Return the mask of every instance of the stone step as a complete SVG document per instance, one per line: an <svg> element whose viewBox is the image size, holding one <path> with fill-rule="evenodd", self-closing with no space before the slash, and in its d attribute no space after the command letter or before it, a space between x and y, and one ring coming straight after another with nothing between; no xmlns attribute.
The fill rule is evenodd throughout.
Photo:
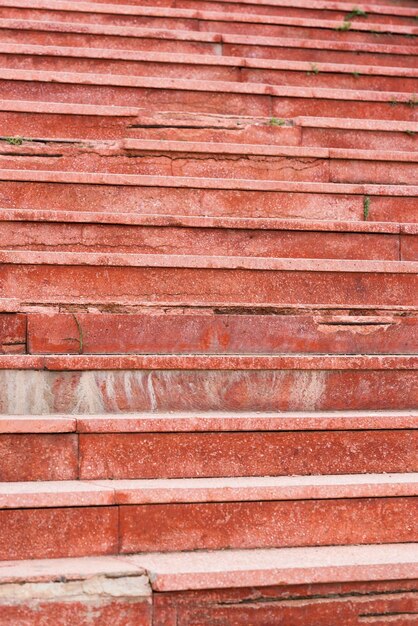
<svg viewBox="0 0 418 626"><path fill-rule="evenodd" d="M45 210L46 204L51 211L81 211L129 214L178 215L180 205L183 215L194 216L292 219L339 221L417 222L418 218L416 200L417 186L325 183L292 181L272 181L262 180L120 174L2 169L0 173L0 201L2 208Z"/></svg>
<svg viewBox="0 0 418 626"><path fill-rule="evenodd" d="M417 146L416 128L407 128L408 122L397 122L374 120L362 120L299 117L292 122L301 128L301 145L317 145L337 148L385 150L416 150Z"/></svg>
<svg viewBox="0 0 418 626"><path fill-rule="evenodd" d="M114 623L123 614L124 626L163 626L171 618L182 624L190 624L198 620L202 626L212 626L215 620L239 624L258 623L283 625L290 622L313 626L330 626L337 619L340 624L358 623L371 616L374 622L381 616L400 614L401 619L413 620L415 610L416 544L401 544L238 550L90 557L3 562L1 571L0 588L2 592L0 624L35 623L41 619L46 623L64 622L81 624L88 621L93 601L96 624Z"/></svg>
<svg viewBox="0 0 418 626"><path fill-rule="evenodd" d="M29 8L24 0L3 0L3 14L5 19L18 19L32 21L60 21L72 23L83 23L106 24L116 26L135 26L144 28L186 30L215 33L251 34L256 36L281 37L297 37L320 40L330 40L347 42L393 44L410 46L414 44L413 37L418 31L416 24L401 25L376 22L377 23L331 19L314 19L299 17L259 15L242 13L231 13L160 7L150 7L80 2L76 3L59 0L34 0Z"/></svg>
<svg viewBox="0 0 418 626"><path fill-rule="evenodd" d="M417 305L417 278L418 262L323 259L281 259L262 257L147 254L29 251L3 250L0 254L1 273L3 281L0 291L0 297L43 303L122 304L172 306L189 306L284 307L297 304L346 307L363 305L372 307L400 305L410 307Z"/></svg>
<svg viewBox="0 0 418 626"><path fill-rule="evenodd" d="M295 145L369 150L416 151L417 147L418 123L386 120L369 120L334 118L301 117L289 118L235 116L168 111L150 112L143 108L70 104L11 100L1 100L0 105L0 120L7 133L1 137L9 146L22 144L25 138L47 142L54 140L70 140L70 145L84 139L100 140L130 138L162 140L243 143L278 145Z"/></svg>
<svg viewBox="0 0 418 626"><path fill-rule="evenodd" d="M0 43L0 67L10 69L92 73L180 78L186 76L191 79L249 82L310 87L319 87L356 90L361 89L383 91L404 91L415 93L418 89L418 70L410 68L342 64L338 63L310 63L306 61L295 61L232 57L225 56L167 53L163 52L103 49L86 49L82 47L62 47Z"/></svg>
<svg viewBox="0 0 418 626"><path fill-rule="evenodd" d="M409 410L417 406L417 360L415 356L399 355L363 355L359 356L337 355L121 355L0 355L0 413L17 415L63 413L120 413L142 411L321 411L350 410Z"/></svg>
<svg viewBox="0 0 418 626"><path fill-rule="evenodd" d="M3 532L0 542L0 555L3 560L49 557L54 558L147 552L234 548L239 549L382 543L404 543L416 541L417 474L370 474L362 475L177 479L104 481L63 481L3 483L0 488L0 516ZM48 526L48 535L41 531Z"/></svg>
<svg viewBox="0 0 418 626"><path fill-rule="evenodd" d="M333 19L341 21L383 23L413 25L417 13L412 6L396 6L374 2L367 2L366 6L362 5L361 9L354 10L344 2L317 1L314 6L307 1L282 0L278 2L254 2L254 0L232 0L227 2L220 0L147 0L140 2L133 0L113 0L111 4L145 6L190 9L202 11L222 11L230 14L241 13L259 15L283 16L322 19ZM108 4L108 0L93 0L93 2L103 2Z"/></svg>
<svg viewBox="0 0 418 626"><path fill-rule="evenodd" d="M76 354L80 351L76 320L83 332L83 354L141 354L151 353L170 354L195 353L232 354L293 353L299 351L305 353L351 354L368 353L412 354L418 351L417 329L418 319L415 313L390 314L349 316L332 314L266 315L237 314L212 315L208 312L198 315L191 310L182 314L144 313L77 313L77 321L71 313L30 313L26 314L27 332L25 339L28 353L35 354L53 353Z"/></svg>
<svg viewBox="0 0 418 626"><path fill-rule="evenodd" d="M10 481L187 478L212 477L306 475L418 471L417 457L418 415L417 411L367 412L348 411L329 413L198 413L150 413L122 415L0 416L0 481Z"/></svg>
<svg viewBox="0 0 418 626"><path fill-rule="evenodd" d="M103 48L120 50L143 51L213 55L263 58L277 60L286 60L303 61L311 63L323 62L328 63L331 57L333 63L410 68L416 68L417 55L410 45L381 44L377 34L373 43L365 43L285 37L261 37L250 34L243 35L224 33L213 33L185 30L155 29L101 24L57 22L36 20L2 19L0 21L0 40L3 44L22 45L47 45L90 48Z"/></svg>
<svg viewBox="0 0 418 626"><path fill-rule="evenodd" d="M378 92L374 91L316 88L306 88L294 86L281 86L258 83L245 83L133 76L21 70L15 69L0 69L0 85L4 98L18 100L37 100L70 103L146 107L150 110L163 109L169 93L171 109L185 111L198 111L202 113L225 113L235 115L237 110L246 115L283 118L302 116L362 117L366 115L375 119L403 120L412 122L416 120L416 95L406 92Z"/></svg>
<svg viewBox="0 0 418 626"><path fill-rule="evenodd" d="M73 172L82 168L84 172L94 172L170 176L264 180L305 181L332 183L365 183L391 185L406 185L415 183L418 159L418 152L363 150L356 149L223 143L138 139L126 139L119 142L64 142L54 141L46 143L20 140L13 146L13 139L7 138L0 143L0 168L52 170Z"/></svg>
<svg viewBox="0 0 418 626"><path fill-rule="evenodd" d="M386 222L322 221L218 217L198 217L179 215L133 215L116 213L55 211L22 209L0 209L0 249L78 252L114 252L116 245L118 252L140 254L173 254L227 256L240 255L244 249L247 256L258 257L347 259L417 261L418 227L414 224L402 224Z"/></svg>
<svg viewBox="0 0 418 626"><path fill-rule="evenodd" d="M417 319L416 312L405 307L398 310L378 309L374 311L322 309L290 307L286 310L240 309L185 307L180 309L165 307L163 311L154 307L143 308L119 307L119 312L73 310L70 306L67 312L47 305L43 313L39 305L33 310L26 305L17 306L17 312L5 312L3 303L0 317L0 345L2 354L80 354L80 331L83 337L82 346L83 354L249 354L290 354L294 353L333 354L413 354L417 351L416 330Z"/></svg>

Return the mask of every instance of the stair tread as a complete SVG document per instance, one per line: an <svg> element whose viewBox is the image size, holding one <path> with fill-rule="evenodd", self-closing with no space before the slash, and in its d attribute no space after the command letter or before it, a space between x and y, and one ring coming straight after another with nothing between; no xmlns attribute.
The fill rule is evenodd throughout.
<svg viewBox="0 0 418 626"><path fill-rule="evenodd" d="M54 140L45 145L23 141L24 148L21 144L15 146L8 144L0 149L0 155L16 156L20 157L23 151L25 157L37 157L48 156L52 150L56 150L58 146L61 151L60 157L73 156L75 150L81 155L102 150L107 152L109 156L122 157L137 152L144 153L148 152L187 153L187 158L194 154L234 155L244 158L254 156L318 159L363 160L361 161L412 163L418 162L418 151L373 150L300 146L292 146L276 144L218 142L185 140L153 139L139 139L130 138L118 141L87 141L80 140L76 147L72 146L68 141L61 144L58 140Z"/></svg>
<svg viewBox="0 0 418 626"><path fill-rule="evenodd" d="M266 230L337 232L344 232L355 233L418 234L418 224L410 223L315 220L294 220L275 218L248 218L220 216L216 217L201 216L142 214L89 212L81 211L76 212L35 209L6 209L0 208L0 222L9 221L60 222L106 224L120 224L138 226L175 226L189 228L220 228Z"/></svg>
<svg viewBox="0 0 418 626"><path fill-rule="evenodd" d="M189 369L214 370L260 370L264 369L307 370L325 369L330 370L384 370L388 369L413 370L418 369L418 355L299 355L295 354L287 355L180 355L176 354L138 355L45 355L41 356L25 355L0 355L0 369L42 369L54 371L70 370L77 371L93 370L156 369L171 370Z"/></svg>
<svg viewBox="0 0 418 626"><path fill-rule="evenodd" d="M12 561L3 561L0 566L0 583L46 582L63 579L70 581L101 575L122 576L149 573L153 589L163 591L214 588L263 586L325 582L413 579L418 576L418 543L350 546L334 546L232 550L219 550L192 552L157 553L114 556L40 559Z"/></svg>
<svg viewBox="0 0 418 626"><path fill-rule="evenodd" d="M70 46L58 46L0 43L0 54L5 53L9 55L24 55L105 59L159 63L241 67L245 68L310 72L313 64L306 61L280 60L247 57L206 55L202 54L196 55L185 53L175 53L105 48L90 48ZM321 62L315 65L315 72L351 74L357 72L365 76L388 76L408 78L418 77L418 70L414 68L349 64L345 63L331 63Z"/></svg>
<svg viewBox="0 0 418 626"><path fill-rule="evenodd" d="M59 171L49 170L30 170L0 169L0 180L5 181L57 182L62 183L104 185L122 185L127 186L192 188L244 190L250 191L274 191L316 193L335 194L333 193L364 195L416 196L418 192L418 185L392 185L361 183L352 184L348 183L333 183L294 181L283 181L244 179L215 178L176 176L121 174L112 174L101 172Z"/></svg>
<svg viewBox="0 0 418 626"><path fill-rule="evenodd" d="M228 33L221 34L210 32L163 28L159 29L127 26L116 26L105 24L66 22L38 20L10 19L0 18L0 29L53 32L76 33L116 36L121 38L125 37L152 38L165 40L188 41L211 43L237 44L293 48L314 49L321 50L352 51L358 53L374 53L388 55L395 54L411 56L416 54L412 46L374 43L327 40L320 40L290 37L269 37L249 34L243 35Z"/></svg>
<svg viewBox="0 0 418 626"><path fill-rule="evenodd" d="M192 79L121 75L113 74L83 73L60 71L14 69L0 68L0 80L40 82L85 85L105 85L117 87L132 87L152 89L172 89L202 92L206 91L228 93L237 93L258 95L298 97L306 99L313 98L321 98L335 100L395 103L408 105L413 99L410 92L390 91L356 90L343 88L339 89L319 87L282 86L265 83L248 83L228 81L200 80Z"/></svg>
<svg viewBox="0 0 418 626"><path fill-rule="evenodd" d="M277 258L269 257L211 256L196 255L146 254L99 252L57 252L29 250L0 250L0 263L18 265L73 265L143 267L197 268L206 269L230 269L255 270L317 272L393 273L406 274L414 274L418 272L418 261L390 261L331 259Z"/></svg>
<svg viewBox="0 0 418 626"><path fill-rule="evenodd" d="M144 504L253 501L363 498L409 497L418 495L418 473L406 474L372 474L265 477L143 479L54 481L16 482L0 483L0 509L95 506Z"/></svg>
<svg viewBox="0 0 418 626"><path fill-rule="evenodd" d="M74 13L106 14L111 15L158 17L169 18L182 18L203 21L216 21L237 23L299 26L309 28L322 28L336 30L341 24L341 19L314 19L302 17L273 16L262 14L231 13L162 7L112 4L103 4L84 2L67 2L60 0L52 2L45 0L34 0L29 8L24 0L3 0L3 8L17 8L52 11L58 13L62 11ZM418 30L415 26L374 23L365 23L353 20L350 30L367 32L371 31L387 33L415 34Z"/></svg>
<svg viewBox="0 0 418 626"><path fill-rule="evenodd" d="M202 412L187 412L177 413L173 412L113 414L95 415L52 415L46 416L24 415L0 415L0 433L61 433L65 432L98 433L162 432L170 433L191 432L210 432L267 431L271 432L295 430L326 430L405 429L418 427L418 411L347 411L279 412L224 412L220 411Z"/></svg>

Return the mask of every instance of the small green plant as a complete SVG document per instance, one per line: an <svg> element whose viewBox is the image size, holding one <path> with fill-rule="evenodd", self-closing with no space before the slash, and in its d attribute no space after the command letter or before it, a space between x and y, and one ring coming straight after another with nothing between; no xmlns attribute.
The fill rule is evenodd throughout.
<svg viewBox="0 0 418 626"><path fill-rule="evenodd" d="M316 75L319 74L320 71L318 67L315 63L311 63L311 70L307 72L307 75L312 75L312 74Z"/></svg>
<svg viewBox="0 0 418 626"><path fill-rule="evenodd" d="M410 130L406 130L404 131L407 135L412 137L416 135L416 131Z"/></svg>
<svg viewBox="0 0 418 626"><path fill-rule="evenodd" d="M363 200L363 213L364 219L366 222L369 216L370 208L370 198L369 196L365 196Z"/></svg>
<svg viewBox="0 0 418 626"><path fill-rule="evenodd" d="M389 104L392 106L396 106L398 103L399 102L395 99L394 99L390 101L389 100Z"/></svg>
<svg viewBox="0 0 418 626"><path fill-rule="evenodd" d="M10 145L22 145L24 140L22 137L16 136L14 137L5 137L4 140Z"/></svg>
<svg viewBox="0 0 418 626"><path fill-rule="evenodd" d="M344 21L341 25L337 26L336 29L338 31L346 31L350 30L352 25L350 21Z"/></svg>
<svg viewBox="0 0 418 626"><path fill-rule="evenodd" d="M353 9L347 15L344 20L351 20L352 18L359 17L366 17L367 19L367 12L362 9L358 7L353 7Z"/></svg>
<svg viewBox="0 0 418 626"><path fill-rule="evenodd" d="M361 75L361 73L357 71L355 71L351 74L353 74L354 78L359 78Z"/></svg>
<svg viewBox="0 0 418 626"><path fill-rule="evenodd" d="M281 118L271 117L268 123L271 126L284 126L285 124L285 120Z"/></svg>

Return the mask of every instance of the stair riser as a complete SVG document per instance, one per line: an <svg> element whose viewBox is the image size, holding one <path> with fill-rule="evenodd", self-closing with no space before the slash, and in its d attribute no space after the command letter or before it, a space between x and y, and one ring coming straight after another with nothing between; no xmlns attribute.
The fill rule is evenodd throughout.
<svg viewBox="0 0 418 626"><path fill-rule="evenodd" d="M417 83L417 79L400 77L388 76L360 75L350 74L327 73L323 72L322 73L319 66L319 73L316 73L316 67L314 63L313 71L309 70L301 72L279 70L257 69L253 68L249 69L242 69L240 73L240 78L241 82L259 83L278 85L292 85L296 86L318 88L318 87L340 89L389 91L410 92L414 93L418 90Z"/></svg>
<svg viewBox="0 0 418 626"><path fill-rule="evenodd" d="M11 222L0 221L0 247L4 249L93 252L115 252L116 245L118 252L139 253L177 254L180 248L183 254L191 255L240 256L244 250L247 256L288 258L322 258L388 260L418 260L408 239L412 239L418 243L418 236L395 234L305 231L251 230L227 228L147 227L81 223Z"/></svg>
<svg viewBox="0 0 418 626"><path fill-rule="evenodd" d="M85 85L66 83L14 80L0 80L0 88L5 99L42 101L144 107L150 110L163 110L169 102L170 110L185 111L199 111L203 113L220 113L234 115L239 111L241 115L247 115L283 118L289 118L297 116L319 116L348 117L357 119L372 118L378 119L414 121L416 117L416 107L404 103L392 104L388 102L352 101L290 96L277 97L266 95L235 93L219 93L200 91L187 91L183 89L152 89L148 88L99 85Z"/></svg>
<svg viewBox="0 0 418 626"><path fill-rule="evenodd" d="M262 502L127 506L121 508L121 552L171 550L270 547L380 543L416 541L417 537L415 520L417 501L413 498L389 498L377 499L367 499L272 502ZM403 526L399 526L399 519L403 519Z"/></svg>
<svg viewBox="0 0 418 626"><path fill-rule="evenodd" d="M368 52L363 50L353 51L321 49L297 47L286 47L270 45L251 45L251 43L227 43L222 43L222 54L226 56L232 56L281 60L305 61L314 63L323 62L328 63L332 57L332 62L356 65L363 65L412 68L416 67L416 57L414 53L410 57L406 55L385 53L384 45L381 53ZM375 34L375 39L372 43L380 45L380 37ZM180 42L176 42L180 49ZM156 47L146 49L157 49ZM153 45L150 40L149 45Z"/></svg>
<svg viewBox="0 0 418 626"><path fill-rule="evenodd" d="M374 430L370 431L278 432L260 433L249 432L231 433L190 433L80 434L0 434L0 481L29 481L119 479L193 478L208 477L263 476L411 472L417 471L418 465L415 452L418 444L418 431L398 430Z"/></svg>
<svg viewBox="0 0 418 626"><path fill-rule="evenodd" d="M127 75L132 76L156 76L182 78L186 76L190 79L231 81L300 86L359 90L358 89L417 93L418 89L418 80L413 78L390 76L362 75L355 76L349 73L334 73L318 71L314 64L314 72L308 68L300 71L259 69L255 68L247 69L239 67L177 63L138 62L126 60L79 58L61 56L0 54L0 67L30 70L79 72Z"/></svg>
<svg viewBox="0 0 418 626"><path fill-rule="evenodd" d="M414 453L418 444L418 431L398 431L332 432L328 431L321 433L228 433L224 434L208 433L204 434L152 435L136 434L80 435L80 478L84 479L181 477L293 475L398 472L418 471L418 462ZM120 458L124 459L123 468L120 463Z"/></svg>
<svg viewBox="0 0 418 626"><path fill-rule="evenodd" d="M51 558L105 554L176 550L307 546L407 542L415 541L416 499L410 498L359 498L335 500L278 501L164 504L67 508L6 510L0 511L0 521L3 532L0 542L0 559Z"/></svg>
<svg viewBox="0 0 418 626"><path fill-rule="evenodd" d="M21 435L0 435L0 481L25 481L74 480L78 479L78 436L72 433L57 434Z"/></svg>
<svg viewBox="0 0 418 626"><path fill-rule="evenodd" d="M264 180L351 183L392 184L415 184L418 166L416 162L333 159L314 157L269 156L199 153L154 152L135 150L129 151L130 156L100 156L94 153L80 152L72 156L60 156L60 149L53 147L32 156L25 156L31 149L24 146L15 150L7 146L0 148L0 169L31 169L65 171L76 171L82 167L82 171L149 175Z"/></svg>
<svg viewBox="0 0 418 626"><path fill-rule="evenodd" d="M26 339L27 323L26 315L15 313L10 314L6 313L0 313L0 353L6 353L10 354L17 353L25 353L27 341Z"/></svg>
<svg viewBox="0 0 418 626"><path fill-rule="evenodd" d="M60 138L97 139L119 139L130 133L129 126L135 123L135 117L109 117L39 113L31 111L25 112L0 111L0 124L6 129L9 136L16 136L50 138L56 137Z"/></svg>
<svg viewBox="0 0 418 626"><path fill-rule="evenodd" d="M188 625L197 623L201 626L211 626L215 623L232 623L237 626L274 624L278 626L333 626L337 623L348 625L361 624L365 615L372 615L373 625L386 626L386 615L400 615L400 619L396 619L396 626L409 626L416 612L417 596L412 580L396 580L389 573L390 582L383 581L366 583L282 585L278 587L255 587L246 588L152 593L152 601L146 597L102 599L99 594L94 606L96 626L105 626L118 623L119 617L123 615L123 626L167 626L175 620L181 624ZM37 585L29 583L22 588L29 591L29 598L15 605L13 596L3 601L0 622L1 626L26 623L35 626L41 626L46 623L87 624L91 613L92 593L86 593L77 600L54 599L46 602L42 598L35 597ZM52 582L52 588L70 587L73 583ZM115 588L119 591L122 581L117 575L114 580Z"/></svg>
<svg viewBox="0 0 418 626"><path fill-rule="evenodd" d="M0 198L2 208L40 209L76 211L84 210L141 214L149 214L178 215L180 206L182 215L200 215L238 217L275 217L279 218L360 221L364 221L364 196L335 193L306 193L295 191L291 193L281 192L213 189L198 189L97 185L67 183L7 182L0 182ZM379 196L371 196L368 220L390 222L418 222L418 207L414 197Z"/></svg>
<svg viewBox="0 0 418 626"><path fill-rule="evenodd" d="M6 599L1 607L0 626L7 626L14 624L31 624L31 626L41 626L46 623L55 624L88 624L91 618L92 608L92 602L94 602L94 618L96 626L105 626L109 624L118 624L123 615L123 626L151 626L154 619L150 600L121 598L103 599L100 595L92 597L90 591L85 596L77 599L65 600L55 599L47 601L40 599L31 598L26 601L22 600L17 604L12 601L8 604ZM157 626L163 626L163 621ZM116 577L116 583L120 583ZM128 583L132 580L128 578ZM55 584L60 587L59 583ZM71 586L71 582L67 584Z"/></svg>
<svg viewBox="0 0 418 626"><path fill-rule="evenodd" d="M332 316L328 318L305 315L234 315L162 315L77 313L76 317L83 334L83 354L101 354L149 353L174 354L206 353L221 354L310 353L349 354L413 354L418 352L417 317L399 317L376 319L367 324L367 316L354 318L350 325L349 320ZM15 342L26 342L30 354L75 354L79 353L78 327L72 314L35 314L27 315L27 331L22 338L22 324L17 328L17 321L9 314L10 324L3 328L3 343L7 350L7 341L16 336Z"/></svg>
<svg viewBox="0 0 418 626"><path fill-rule="evenodd" d="M0 297L40 303L101 303L181 305L224 306L280 306L293 305L376 306L414 306L418 305L417 279L413 274L344 272L250 270L232 269L115 267L111 266L19 265L1 265L0 274L2 281ZM172 285L177 285L174 294Z"/></svg>
<svg viewBox="0 0 418 626"><path fill-rule="evenodd" d="M304 370L244 371L167 370L77 371L2 370L0 374L0 412L4 414L29 415L59 413L81 413L92 414L143 411L207 411L211 410L232 411L246 410L263 411L346 410L347 406L352 410L398 410L414 408L418 402L417 373L411 370L350 370L336 371L324 370L308 371Z"/></svg>
<svg viewBox="0 0 418 626"><path fill-rule="evenodd" d="M2 14L3 19L14 19L56 22L98 24L118 26L160 29L185 30L218 33L229 33L247 35L250 31L252 36L301 38L315 40L328 40L350 42L359 42L388 45L414 45L414 38L399 34L376 34L365 31L345 30L338 30L343 23L335 20L335 28L308 27L291 25L236 22L229 20L221 21L176 17L166 17L131 15L102 14L77 12L5 7Z"/></svg>
<svg viewBox="0 0 418 626"><path fill-rule="evenodd" d="M65 557L94 555L117 554L118 550L118 507L103 506L105 507L84 507L43 509L0 510L0 523L2 530L0 541L0 560Z"/></svg>
<svg viewBox="0 0 418 626"><path fill-rule="evenodd" d="M330 148L340 148L374 150L390 150L413 151L417 150L418 132L408 131L390 132L353 130L304 127L302 133L301 145L308 146L326 146Z"/></svg>
<svg viewBox="0 0 418 626"><path fill-rule="evenodd" d="M154 595L153 617L155 626L168 626L170 618L177 619L179 624L192 624L197 623L201 626L212 626L217 623L224 624L263 626L270 624L277 626L334 626L339 623L348 626L358 626L364 623L364 618L369 619L371 624L378 626L385 626L392 621L397 626L410 626L415 617L417 609L417 595L412 582L399 580L392 583L352 583L327 585L317 584L260 588L190 592L164 593Z"/></svg>

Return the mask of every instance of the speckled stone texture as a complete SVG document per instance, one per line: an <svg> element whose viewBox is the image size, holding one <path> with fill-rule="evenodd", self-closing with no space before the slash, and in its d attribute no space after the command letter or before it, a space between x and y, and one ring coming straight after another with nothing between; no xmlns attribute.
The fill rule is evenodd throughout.
<svg viewBox="0 0 418 626"><path fill-rule="evenodd" d="M348 0L89 0L0 0L0 626L390 626L412 626L418 615L417 593L418 271L417 96L418 92L417 11L415 0L375 0L356 7Z"/></svg>

